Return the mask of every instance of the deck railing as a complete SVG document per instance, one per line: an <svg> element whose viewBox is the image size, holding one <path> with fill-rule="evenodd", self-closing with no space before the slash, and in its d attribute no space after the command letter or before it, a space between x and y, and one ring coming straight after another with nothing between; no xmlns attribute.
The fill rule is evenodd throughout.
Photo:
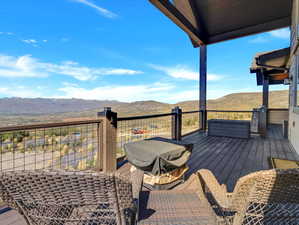
<svg viewBox="0 0 299 225"><path fill-rule="evenodd" d="M78 169L83 170L95 168L96 164L96 160L100 151L99 138L103 133L101 125L102 120L92 120L54 123L0 128L0 171L15 170L55 169L63 169L67 170Z"/></svg>
<svg viewBox="0 0 299 225"><path fill-rule="evenodd" d="M207 110L207 119L218 119L235 120L249 120L249 122L252 118L252 115L253 111L239 110Z"/></svg>
<svg viewBox="0 0 299 225"><path fill-rule="evenodd" d="M117 113L112 112L111 108L106 108L105 111L98 114L98 119L92 120L45 124L0 128L0 171L9 170L44 169L50 168L71 170L74 169L78 170L97 169L95 170L114 171L116 168L117 158L121 159L124 155L124 144L140 140L158 136L177 140L181 140L182 136L195 132L201 128L201 123L204 113L203 111L191 111L183 112L178 106L169 113L150 115L127 117L117 117ZM251 120L253 111L207 110L207 119Z"/></svg>
<svg viewBox="0 0 299 225"><path fill-rule="evenodd" d="M170 138L180 140L182 136L200 129L199 128L199 120L201 111L194 111L182 112L180 108L176 107L169 113L149 115L142 116L126 117L121 117L117 119L118 123L117 150L117 156L120 157L124 156L124 144L136 141L159 136L160 137Z"/></svg>
<svg viewBox="0 0 299 225"><path fill-rule="evenodd" d="M182 135L185 136L198 130L201 126L201 118L202 112L200 111L190 111L186 112L183 112L182 115Z"/></svg>
<svg viewBox="0 0 299 225"><path fill-rule="evenodd" d="M124 149L123 151L124 144L158 136L167 138L171 138L171 132L172 126L171 128L172 113L167 113L165 114L161 114L142 116L130 117L126 117L118 118L118 124L117 147L117 157L120 157L124 156Z"/></svg>

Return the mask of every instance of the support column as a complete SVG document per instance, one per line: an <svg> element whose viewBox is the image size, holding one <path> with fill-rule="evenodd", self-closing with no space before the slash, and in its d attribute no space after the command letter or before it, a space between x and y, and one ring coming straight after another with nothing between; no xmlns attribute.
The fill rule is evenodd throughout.
<svg viewBox="0 0 299 225"><path fill-rule="evenodd" d="M265 114L265 124L266 122L265 126L267 129L268 125L268 116L269 100L269 78L263 75L263 106L264 106L266 111Z"/></svg>
<svg viewBox="0 0 299 225"><path fill-rule="evenodd" d="M206 130L207 126L207 99L206 101L207 97L207 47L206 45L202 45L201 47L200 45L200 77L199 81L200 91L199 101L200 99L199 111L200 109L202 113L200 114L201 122L201 129Z"/></svg>
<svg viewBox="0 0 299 225"><path fill-rule="evenodd" d="M268 77L262 76L264 77L263 82L263 104L268 110L269 106L269 81Z"/></svg>

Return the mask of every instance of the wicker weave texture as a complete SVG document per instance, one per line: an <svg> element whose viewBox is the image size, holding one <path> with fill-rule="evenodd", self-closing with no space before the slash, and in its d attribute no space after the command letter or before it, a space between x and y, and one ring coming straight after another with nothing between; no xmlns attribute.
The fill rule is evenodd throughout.
<svg viewBox="0 0 299 225"><path fill-rule="evenodd" d="M130 224L134 224L135 216L137 210L133 200L132 187L131 181L117 175L111 174L98 173L50 171L19 171L17 172L6 172L0 173L0 195L3 200L23 214L29 225L84 225L113 224L117 225Z"/></svg>
<svg viewBox="0 0 299 225"><path fill-rule="evenodd" d="M291 169L287 170L269 170L256 172L241 178L238 182L233 193L227 193L219 184L215 178L211 178L211 172L204 170L198 172L203 188L200 195L206 197L208 203L207 207L214 208L214 215L217 219L219 224L248 225L292 225L299 224L299 169Z"/></svg>

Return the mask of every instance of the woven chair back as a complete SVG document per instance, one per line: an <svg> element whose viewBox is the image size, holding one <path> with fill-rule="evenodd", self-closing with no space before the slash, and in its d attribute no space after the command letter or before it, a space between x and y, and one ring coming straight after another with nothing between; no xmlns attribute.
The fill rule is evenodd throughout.
<svg viewBox="0 0 299 225"><path fill-rule="evenodd" d="M124 210L133 207L132 186L130 182L118 176L111 174L97 173L50 171L17 171L15 172L6 172L0 173L0 197L11 206L18 209L26 218L30 224L49 224L53 225L70 224L121 224L124 219Z"/></svg>
<svg viewBox="0 0 299 225"><path fill-rule="evenodd" d="M266 224L279 224L288 225L299 224L299 169L289 169L287 170L270 170L258 172L258 177L256 177L253 185L248 190L246 198L239 200L239 206L238 211L234 219L234 224L253 225Z"/></svg>

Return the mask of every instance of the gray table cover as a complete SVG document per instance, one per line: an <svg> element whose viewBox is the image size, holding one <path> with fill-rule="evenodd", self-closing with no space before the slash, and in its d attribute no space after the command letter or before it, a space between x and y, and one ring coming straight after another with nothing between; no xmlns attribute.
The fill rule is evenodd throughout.
<svg viewBox="0 0 299 225"><path fill-rule="evenodd" d="M175 141L163 138L154 138L152 139L144 140L136 142L125 144L124 147L128 161L135 166L140 169L155 175L166 173L178 168L184 166L190 157L193 145Z"/></svg>

